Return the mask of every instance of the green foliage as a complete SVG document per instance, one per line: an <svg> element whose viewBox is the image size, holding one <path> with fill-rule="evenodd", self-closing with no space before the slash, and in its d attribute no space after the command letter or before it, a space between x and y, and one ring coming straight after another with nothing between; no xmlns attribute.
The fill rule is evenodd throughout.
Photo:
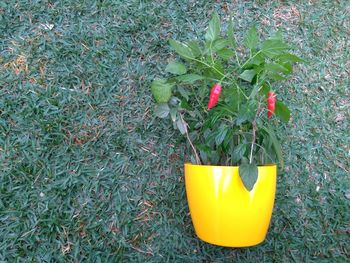
<svg viewBox="0 0 350 263"><path fill-rule="evenodd" d="M178 118L176 122L177 127L181 134L183 134L183 135L187 133L187 125L185 121L181 118Z"/></svg>
<svg viewBox="0 0 350 263"><path fill-rule="evenodd" d="M235 48L237 44L234 36L234 29L233 24L232 17L229 18L228 31L227 35L228 39L229 43L230 41L230 46L233 48Z"/></svg>
<svg viewBox="0 0 350 263"><path fill-rule="evenodd" d="M256 70L252 69L248 70L245 70L241 73L239 77L244 80L248 82L252 82L252 81L256 75L257 71L256 73Z"/></svg>
<svg viewBox="0 0 350 263"><path fill-rule="evenodd" d="M192 50L188 45L175 40L170 39L169 42L170 46L182 57L186 59L191 59L195 58L194 54L193 54Z"/></svg>
<svg viewBox="0 0 350 263"><path fill-rule="evenodd" d="M252 50L255 50L257 47L259 41L259 37L257 32L256 27L252 27L246 34L244 39L244 43L246 47Z"/></svg>
<svg viewBox="0 0 350 263"><path fill-rule="evenodd" d="M176 75L181 75L186 73L187 71L186 66L183 64L179 62L174 62L169 63L165 69L165 71Z"/></svg>
<svg viewBox="0 0 350 263"><path fill-rule="evenodd" d="M239 163L245 155L245 154L247 150L247 144L243 143L241 143L234 147L234 149L231 156L233 163Z"/></svg>
<svg viewBox="0 0 350 263"><path fill-rule="evenodd" d="M168 81L164 79L160 79L158 80L154 80L152 83L151 87L151 91L157 103L167 103L171 97L172 85L169 83L166 82Z"/></svg>
<svg viewBox="0 0 350 263"><path fill-rule="evenodd" d="M251 163L242 163L239 167L239 174L241 178L244 185L248 191L251 191L253 188L258 177L258 168L255 164Z"/></svg>
<svg viewBox="0 0 350 263"><path fill-rule="evenodd" d="M266 117L267 109L266 97L274 82L284 80L292 73L293 63L304 61L293 54L289 53L290 47L284 42L280 32L261 42L256 27L252 27L246 34L243 41L249 52L249 57L239 57L235 49L236 43L233 31L232 19L229 23L227 37L221 35L221 27L218 15L214 13L205 34L206 42L202 45L195 41L191 41L187 44L172 40L168 41L172 48L184 59L186 66L179 62L171 62L164 71L177 75L181 75L169 79L176 88L177 92L173 92L181 102L172 110L171 119L175 127L190 140L188 132L196 134L193 145L199 149L199 156L190 159L202 160L205 164L226 165L240 165L240 173L245 186L251 190L257 178L257 167L254 163L262 164L274 162L276 156L282 168L284 164L281 147L271 125L271 120ZM222 83L224 95L219 99L217 106L208 111L205 106L209 98L210 87L217 83ZM283 121L288 122L290 118L290 112L286 105L278 101L275 107L275 115ZM169 115L170 109L161 103L156 109L156 115L163 118ZM186 116L190 131L183 119L175 116ZM170 100L169 93L165 99ZM191 117L195 111L197 116ZM250 163L242 163L246 159ZM159 97L155 97L159 103Z"/></svg>
<svg viewBox="0 0 350 263"><path fill-rule="evenodd" d="M291 114L289 109L288 108L285 104L279 101L277 101L276 104L275 114L283 121L287 123L288 123Z"/></svg>
<svg viewBox="0 0 350 263"><path fill-rule="evenodd" d="M205 35L205 39L210 42L211 42L215 41L218 37L220 33L220 21L219 17L217 13L214 13L210 22L209 21L209 26L207 31Z"/></svg>
<svg viewBox="0 0 350 263"><path fill-rule="evenodd" d="M267 127L263 127L263 128L267 133L268 134L274 149L275 153L277 156L279 161L282 168L283 170L284 164L282 150L281 146L271 126L268 123ZM267 141L269 140L266 140L269 145L271 143Z"/></svg>
<svg viewBox="0 0 350 263"><path fill-rule="evenodd" d="M199 80L202 80L206 78L203 76L197 75L199 74L186 74L184 75L178 76L176 79L176 80L187 83L193 83Z"/></svg>
<svg viewBox="0 0 350 263"><path fill-rule="evenodd" d="M229 60L231 58L235 55L235 52L227 48L223 48L217 51L219 52L217 52L218 56L219 56L225 60Z"/></svg>
<svg viewBox="0 0 350 263"><path fill-rule="evenodd" d="M290 49L289 46L280 39L277 39L274 37L271 38L266 40L262 43L261 53L270 58L275 58L276 56L283 55L288 55L287 51Z"/></svg>
<svg viewBox="0 0 350 263"><path fill-rule="evenodd" d="M170 108L167 103L159 103L161 104L157 104L154 112L157 117L161 118L165 118L169 115L170 111Z"/></svg>

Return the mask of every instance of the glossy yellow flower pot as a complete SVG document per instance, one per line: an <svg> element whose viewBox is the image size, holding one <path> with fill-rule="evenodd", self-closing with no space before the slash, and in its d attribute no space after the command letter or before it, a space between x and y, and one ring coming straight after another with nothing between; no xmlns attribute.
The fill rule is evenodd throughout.
<svg viewBox="0 0 350 263"><path fill-rule="evenodd" d="M238 167L216 166L199 165L185 164L185 180L187 197L191 216L197 236L204 241L215 245L231 247L246 247L256 245L264 241L269 225L272 214L275 194L277 169L276 165L258 166L259 175L256 183L251 191L246 190L240 177Z"/></svg>

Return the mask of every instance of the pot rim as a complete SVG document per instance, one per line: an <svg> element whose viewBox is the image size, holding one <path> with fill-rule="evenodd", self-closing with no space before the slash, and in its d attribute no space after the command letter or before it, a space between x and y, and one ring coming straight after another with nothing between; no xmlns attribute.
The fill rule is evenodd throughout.
<svg viewBox="0 0 350 263"><path fill-rule="evenodd" d="M217 165L206 165L198 164L194 164L187 162L183 165L187 166L202 167L222 168L239 168L239 166L233 166ZM258 167L277 167L277 164L271 163L273 164L258 165Z"/></svg>

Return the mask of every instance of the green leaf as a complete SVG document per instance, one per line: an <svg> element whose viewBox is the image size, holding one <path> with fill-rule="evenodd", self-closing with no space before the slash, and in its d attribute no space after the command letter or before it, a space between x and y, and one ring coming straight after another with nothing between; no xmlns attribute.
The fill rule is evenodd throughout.
<svg viewBox="0 0 350 263"><path fill-rule="evenodd" d="M249 162L249 160L245 157L243 157L241 161L241 164L248 164Z"/></svg>
<svg viewBox="0 0 350 263"><path fill-rule="evenodd" d="M215 60L214 67L216 70L210 68L209 71L211 71L214 77L214 78L219 79L224 75L224 67L222 63L218 60L216 62ZM221 73L218 73L219 72Z"/></svg>
<svg viewBox="0 0 350 263"><path fill-rule="evenodd" d="M251 99L254 99L255 97L258 93L261 87L262 86L258 83L259 84L255 84L249 96Z"/></svg>
<svg viewBox="0 0 350 263"><path fill-rule="evenodd" d="M269 74L275 74L282 73L286 74L290 73L290 69L287 68L280 64L276 63L266 63L264 66L265 72Z"/></svg>
<svg viewBox="0 0 350 263"><path fill-rule="evenodd" d="M289 46L282 41L280 40L271 39L267 39L262 43L262 47L261 52L266 56L270 58L273 58L279 55L280 55L284 54L288 49L289 51Z"/></svg>
<svg viewBox="0 0 350 263"><path fill-rule="evenodd" d="M220 20L218 14L215 12L214 11L211 21L209 22L209 26L205 35L205 39L210 42L211 42L215 41L218 37L220 33Z"/></svg>
<svg viewBox="0 0 350 263"><path fill-rule="evenodd" d="M287 80L287 78L279 74L270 72L272 73L269 74L269 78L273 80L278 81Z"/></svg>
<svg viewBox="0 0 350 263"><path fill-rule="evenodd" d="M236 121L236 125L238 125L238 126L242 124L248 120L249 116L247 112L244 108L241 108L238 114Z"/></svg>
<svg viewBox="0 0 350 263"><path fill-rule="evenodd" d="M162 104L157 104L155 108L155 111L154 112L157 117L161 118L165 118L169 115L170 109L167 103L160 103Z"/></svg>
<svg viewBox="0 0 350 263"><path fill-rule="evenodd" d="M154 80L151 85L151 91L157 103L164 103L168 102L171 97L172 93L172 84L168 83L166 79L161 79L157 80Z"/></svg>
<svg viewBox="0 0 350 263"><path fill-rule="evenodd" d="M175 122L177 118L177 109L176 108L172 108L170 111L170 115L173 122Z"/></svg>
<svg viewBox="0 0 350 263"><path fill-rule="evenodd" d="M231 47L235 48L237 46L236 41L234 35L234 30L233 26L232 17L229 18L228 33L228 39L230 43Z"/></svg>
<svg viewBox="0 0 350 263"><path fill-rule="evenodd" d="M232 142L234 134L234 130L231 128L227 128L227 133L224 140L222 144L222 147L224 147L224 151L227 152L228 152L229 147Z"/></svg>
<svg viewBox="0 0 350 263"><path fill-rule="evenodd" d="M241 164L239 167L239 174L245 187L248 191L251 191L253 188L257 180L258 176L258 167L256 166L257 165L252 163L252 164L247 163L245 164Z"/></svg>
<svg viewBox="0 0 350 263"><path fill-rule="evenodd" d="M220 159L220 154L216 151L211 151L209 157L210 161L212 165L217 165Z"/></svg>
<svg viewBox="0 0 350 263"><path fill-rule="evenodd" d="M250 58L249 65L259 65L263 63L264 61L265 63L265 59L264 57L261 53L257 53L254 57L253 56L251 60Z"/></svg>
<svg viewBox="0 0 350 263"><path fill-rule="evenodd" d="M219 56L224 59L227 60L234 56L235 53L231 50L226 48L224 48L222 49L217 52L218 56Z"/></svg>
<svg viewBox="0 0 350 263"><path fill-rule="evenodd" d="M197 42L195 41L191 41L187 43L187 46L190 48L192 52L195 57L199 57L202 53L202 52Z"/></svg>
<svg viewBox="0 0 350 263"><path fill-rule="evenodd" d="M280 144L273 130L269 124L268 127L263 127L264 130L268 133L270 138L272 142L272 144L275 150L275 152L279 161L281 165L282 170L284 166L283 154L282 153L282 149Z"/></svg>
<svg viewBox="0 0 350 263"><path fill-rule="evenodd" d="M182 118L178 118L176 123L177 125L177 127L182 135L184 135L187 131L187 124Z"/></svg>
<svg viewBox="0 0 350 263"><path fill-rule="evenodd" d="M242 143L242 144L237 145L234 149L232 153L232 159L234 163L238 163L243 157L245 153L247 148L246 144Z"/></svg>
<svg viewBox="0 0 350 263"><path fill-rule="evenodd" d="M200 156L203 162L204 163L208 163L208 157L209 159L208 154L209 156L211 151L210 147L205 144L199 144L201 145L197 145L197 149L199 150Z"/></svg>
<svg viewBox="0 0 350 263"><path fill-rule="evenodd" d="M246 35L244 39L244 43L246 47L253 50L256 49L259 39L259 37L255 26L253 26L246 34Z"/></svg>
<svg viewBox="0 0 350 263"><path fill-rule="evenodd" d="M189 92L182 87L178 87L178 90L182 97L186 99L187 102L189 99Z"/></svg>
<svg viewBox="0 0 350 263"><path fill-rule="evenodd" d="M249 102L241 106L236 120L236 124L239 125L243 124L244 122L249 121L249 122L253 120L255 116L256 112L255 113L256 107L255 102L253 101L249 101Z"/></svg>
<svg viewBox="0 0 350 263"><path fill-rule="evenodd" d="M220 126L219 131L216 137L215 138L215 142L217 146L221 145L225 138L228 131L227 127L225 126Z"/></svg>
<svg viewBox="0 0 350 263"><path fill-rule="evenodd" d="M253 69L249 70L246 70L242 73L241 73L239 77L244 80L250 82L252 82L253 79L256 74L256 71Z"/></svg>
<svg viewBox="0 0 350 263"><path fill-rule="evenodd" d="M176 79L183 82L192 83L196 81L206 79L204 78L206 77L195 74L185 74L187 75L183 75L176 77Z"/></svg>
<svg viewBox="0 0 350 263"><path fill-rule="evenodd" d="M174 107L178 105L181 100L182 99L177 98L179 97L173 96L172 96L170 100L168 102L169 106L174 106Z"/></svg>
<svg viewBox="0 0 350 263"><path fill-rule="evenodd" d="M267 97L268 93L271 89L270 85L269 87L265 82L261 87L259 91L261 95L263 95Z"/></svg>
<svg viewBox="0 0 350 263"><path fill-rule="evenodd" d="M288 75L289 74L293 73L293 65L289 63L280 63L280 65L284 67L286 72L284 74Z"/></svg>
<svg viewBox="0 0 350 263"><path fill-rule="evenodd" d="M215 52L224 48L229 45L229 40L221 38L216 40L215 40L212 45L211 49Z"/></svg>
<svg viewBox="0 0 350 263"><path fill-rule="evenodd" d="M199 85L198 89L196 93L196 96L198 96L199 100L202 100L207 98L208 94L208 87L204 85Z"/></svg>
<svg viewBox="0 0 350 263"><path fill-rule="evenodd" d="M279 30L278 31L274 33L275 34L270 37L269 38L269 39L274 40L283 41L283 37L282 32L283 31Z"/></svg>
<svg viewBox="0 0 350 263"><path fill-rule="evenodd" d="M239 89L239 87L237 86L232 85L222 90L222 97L224 98L225 102L231 111L237 112L242 102L242 98L243 96Z"/></svg>
<svg viewBox="0 0 350 263"><path fill-rule="evenodd" d="M264 75L273 80L279 81L280 80L286 80L286 78L283 74L287 75L291 73L290 68L289 66L285 67L284 65L276 63L266 63L264 66Z"/></svg>
<svg viewBox="0 0 350 263"><path fill-rule="evenodd" d="M181 75L186 73L187 71L185 65L179 62L177 62L173 61L169 63L166 68L165 71L176 75Z"/></svg>
<svg viewBox="0 0 350 263"><path fill-rule="evenodd" d="M289 121L290 117L290 111L286 105L279 101L277 101L275 107L275 112L276 116L280 118L283 122L287 123Z"/></svg>
<svg viewBox="0 0 350 263"><path fill-rule="evenodd" d="M190 106L186 100L181 100L180 104L180 108L188 110L190 110Z"/></svg>
<svg viewBox="0 0 350 263"><path fill-rule="evenodd" d="M178 41L171 39L169 41L170 46L181 56L184 58L188 59L192 59L195 58L193 53L190 47L187 45Z"/></svg>
<svg viewBox="0 0 350 263"><path fill-rule="evenodd" d="M276 56L276 60L277 59L282 62L301 62L305 63L306 61L297 56L290 53L286 53Z"/></svg>

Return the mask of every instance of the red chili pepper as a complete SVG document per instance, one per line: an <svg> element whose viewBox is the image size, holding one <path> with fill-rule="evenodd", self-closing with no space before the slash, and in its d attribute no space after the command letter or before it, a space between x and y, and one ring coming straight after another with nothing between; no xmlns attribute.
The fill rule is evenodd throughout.
<svg viewBox="0 0 350 263"><path fill-rule="evenodd" d="M268 104L267 106L268 110L268 118L270 119L272 116L275 110L276 98L276 94L274 92L270 91L271 92L268 92L267 104Z"/></svg>
<svg viewBox="0 0 350 263"><path fill-rule="evenodd" d="M208 110L209 110L215 106L219 98L222 88L221 84L216 83L212 88L211 91L208 104Z"/></svg>

